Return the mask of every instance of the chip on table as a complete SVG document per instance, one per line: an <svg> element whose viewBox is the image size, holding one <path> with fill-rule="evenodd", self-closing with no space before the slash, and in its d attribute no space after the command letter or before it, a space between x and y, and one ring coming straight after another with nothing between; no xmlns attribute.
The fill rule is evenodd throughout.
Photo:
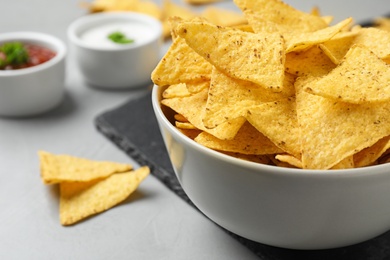
<svg viewBox="0 0 390 260"><path fill-rule="evenodd" d="M41 178L44 184L58 184L60 188L60 205L59 209L60 219L60 223L65 226L74 224L88 217L107 210L122 202L132 194L143 180L149 175L150 169L146 166L133 170L132 165L128 164L106 161L97 161L64 154L54 154L44 151L39 151L40 166Z"/></svg>

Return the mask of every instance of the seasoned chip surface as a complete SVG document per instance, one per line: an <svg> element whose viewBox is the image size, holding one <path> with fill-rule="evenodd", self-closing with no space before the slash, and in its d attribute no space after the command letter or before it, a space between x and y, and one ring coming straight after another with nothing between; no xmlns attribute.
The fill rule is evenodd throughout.
<svg viewBox="0 0 390 260"><path fill-rule="evenodd" d="M128 164L105 161L96 161L63 154L59 155L54 154L44 151L39 151L41 176L42 180L45 184L52 184L67 181L71 181L75 182L80 181L88 181L109 176L110 175L115 173L128 171L132 169L132 165Z"/></svg>
<svg viewBox="0 0 390 260"><path fill-rule="evenodd" d="M60 184L60 221L62 225L71 225L87 217L104 211L118 204L124 200L133 192L134 192L142 180L148 176L149 172L149 167L142 167L137 170L114 174L102 180L95 180L87 182L64 182Z"/></svg>

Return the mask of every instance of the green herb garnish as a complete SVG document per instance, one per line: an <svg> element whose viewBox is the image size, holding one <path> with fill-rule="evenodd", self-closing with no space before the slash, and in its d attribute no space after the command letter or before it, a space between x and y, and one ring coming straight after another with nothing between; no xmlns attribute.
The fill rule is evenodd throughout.
<svg viewBox="0 0 390 260"><path fill-rule="evenodd" d="M28 62L29 56L27 51L23 44L19 42L8 42L0 46L0 68L3 68L9 65L20 65Z"/></svg>
<svg viewBox="0 0 390 260"><path fill-rule="evenodd" d="M130 39L126 37L127 36L120 32L114 32L110 34L109 33L108 38L111 40L116 43L121 44L125 44L132 43L135 41L132 39Z"/></svg>

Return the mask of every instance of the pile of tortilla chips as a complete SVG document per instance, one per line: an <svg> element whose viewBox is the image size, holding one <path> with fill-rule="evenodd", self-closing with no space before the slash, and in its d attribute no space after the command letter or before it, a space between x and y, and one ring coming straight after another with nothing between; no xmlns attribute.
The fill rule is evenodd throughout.
<svg viewBox="0 0 390 260"><path fill-rule="evenodd" d="M94 161L67 155L56 155L43 151L39 151L41 177L44 184L59 184L60 188L60 204L59 208L60 214L60 221L62 225L70 225L90 216L107 210L123 201L132 193L136 190L139 185L149 174L149 168L145 166L133 171L132 166L128 164L104 161Z"/></svg>
<svg viewBox="0 0 390 260"><path fill-rule="evenodd" d="M241 14L234 11L224 9L211 6L207 7L199 13L191 10L184 5L179 5L174 3L169 0L164 0L161 7L154 2L149 0L95 0L91 3L85 3L84 5L92 12L130 11L146 14L151 16L161 21L163 26L163 34L164 38L169 37L171 28L169 21L169 17L175 16L184 19L189 19L200 16L208 19L214 23L223 26L239 26L247 24L245 17ZM213 3L220 1L221 0L185 0L184 3L192 5L201 5Z"/></svg>
<svg viewBox="0 0 390 260"><path fill-rule="evenodd" d="M321 16L316 8L312 13L303 12L278 0L235 0L236 4L242 11L249 24L241 28L216 25L206 19L198 18L187 20L177 18L171 19L173 44L152 73L152 81L164 90L161 103L175 112L175 125L185 134L206 147L243 159L273 165L309 169L341 169L361 167L387 162L390 144L390 32L377 28L364 28L354 25L351 17L341 21L334 21L328 16Z"/></svg>

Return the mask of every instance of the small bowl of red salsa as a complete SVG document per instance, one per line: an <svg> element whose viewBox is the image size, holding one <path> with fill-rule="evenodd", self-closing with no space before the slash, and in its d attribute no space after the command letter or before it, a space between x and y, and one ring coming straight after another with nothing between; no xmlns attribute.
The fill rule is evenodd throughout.
<svg viewBox="0 0 390 260"><path fill-rule="evenodd" d="M0 34L0 116L17 116L15 117L36 115L50 110L58 105L63 98L64 92L66 46L62 41L50 35L36 32L13 32Z"/></svg>

